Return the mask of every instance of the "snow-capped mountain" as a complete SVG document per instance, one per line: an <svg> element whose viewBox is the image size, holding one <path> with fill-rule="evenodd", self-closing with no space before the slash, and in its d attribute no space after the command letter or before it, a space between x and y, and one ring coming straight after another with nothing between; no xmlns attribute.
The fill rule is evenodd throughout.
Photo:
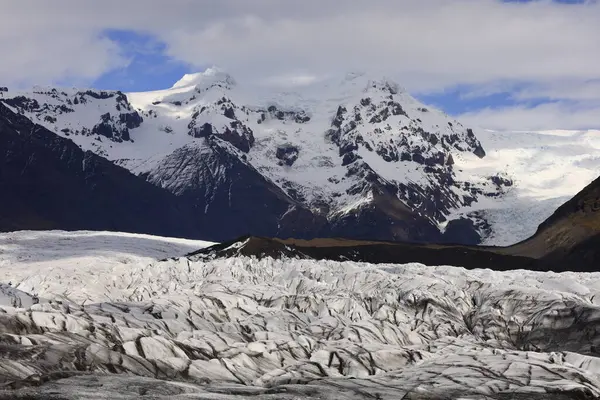
<svg viewBox="0 0 600 400"><path fill-rule="evenodd" d="M563 273L520 271L498 272L487 269L467 270L457 267L346 262L240 257L196 262L180 255L209 243L109 232L17 232L0 235L0 397L8 399L134 399L138 398L291 400L296 399L398 399L543 400L596 399L600 397L599 320L599 273Z"/></svg>
<svg viewBox="0 0 600 400"><path fill-rule="evenodd" d="M7 90L0 92L0 101L59 135L65 137L184 199L197 210L197 217L205 225L222 227L209 239L224 240L247 233L269 236L342 236L367 239L441 241L477 243L494 229L482 213L463 211L488 208L489 202L501 198L512 189L514 178L503 168L490 167L477 132L435 109L424 106L391 80L355 73L284 92L260 86L239 84L226 72L213 68L202 73L186 75L170 89L141 93L128 93L70 89L37 89L23 93Z"/></svg>

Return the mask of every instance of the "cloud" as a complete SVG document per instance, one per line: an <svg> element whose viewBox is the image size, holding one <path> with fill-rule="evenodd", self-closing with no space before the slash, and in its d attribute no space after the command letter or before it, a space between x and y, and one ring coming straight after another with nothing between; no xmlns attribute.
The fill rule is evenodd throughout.
<svg viewBox="0 0 600 400"><path fill-rule="evenodd" d="M366 70L374 74L391 76L410 91L421 93L437 93L460 85L474 89L464 96L477 97L504 90L520 89L513 95L516 102L544 95L556 100L593 98L600 79L600 3L593 0L572 6L546 0L527 2L504 2L497 0L348 0L331 1L233 0L57 0L51 1L22 0L3 4L3 22L0 26L0 52L3 56L0 74L6 83L49 83L71 78L90 82L108 71L120 68L129 61L119 43L102 34L110 30L129 30L152 36L165 45L163 50L169 57L200 69L213 63L229 70L238 81L275 82L291 86L352 70Z"/></svg>
<svg viewBox="0 0 600 400"><path fill-rule="evenodd" d="M266 18L258 9L252 14L235 15L209 23L201 29L182 29L164 35L171 55L194 64L213 61L242 75L261 75L278 74L292 67L323 74L346 70L362 69L392 75L412 91L435 91L458 84L482 84L494 81L527 81L546 82L564 78L592 79L600 77L600 41L591 39L600 35L600 8L594 4L583 6L567 6L549 2L521 3L503 3L485 0L420 0L416 1L375 1L364 7L339 7L339 13L322 16L308 13L301 19L283 11L288 2L278 2ZM303 3L310 11L324 2L309 0Z"/></svg>
<svg viewBox="0 0 600 400"><path fill-rule="evenodd" d="M241 2L237 0L172 0L168 2L153 0L102 1L60 0L44 2L22 0L3 5L5 19L0 31L2 52L22 48L28 68L20 74L33 73L40 76L64 75L64 71L82 69L81 76L89 76L120 64L118 54L99 34L106 29L131 29L153 34L166 43L168 55L194 65L218 64L250 79L286 74L298 69L318 74L363 69L395 75L412 90L435 90L460 83L475 84L499 80L545 81L561 78L600 79L600 41L594 39L600 36L600 4L567 5L546 1L507 3L491 0L377 0L303 1L257 0ZM88 57L93 53L100 63L94 68ZM57 66L46 72L43 64L48 61ZM53 48L58 50L62 58L53 57Z"/></svg>
<svg viewBox="0 0 600 400"><path fill-rule="evenodd" d="M122 54L120 47L116 43L101 35L80 35L77 31L65 30L61 32L54 32L50 35L46 35L42 32L27 32L26 34L11 36L0 34L0 52L3 56L0 65L0 76L4 84L26 86L56 82L69 77L76 81L89 81L101 75L109 70L126 66L129 60ZM36 35L34 45L30 44L32 35Z"/></svg>
<svg viewBox="0 0 600 400"><path fill-rule="evenodd" d="M542 99L558 100L560 99L584 101L600 101L600 80L582 80L573 79L569 80L560 81L537 85L530 85L514 92L514 98L519 100Z"/></svg>
<svg viewBox="0 0 600 400"><path fill-rule="evenodd" d="M494 108L487 108L462 114L457 117L463 123L472 126L503 131L534 131L558 129L571 130L579 130L598 129L600 117L600 102L586 103L559 101L557 102L544 103L534 106L518 105Z"/></svg>

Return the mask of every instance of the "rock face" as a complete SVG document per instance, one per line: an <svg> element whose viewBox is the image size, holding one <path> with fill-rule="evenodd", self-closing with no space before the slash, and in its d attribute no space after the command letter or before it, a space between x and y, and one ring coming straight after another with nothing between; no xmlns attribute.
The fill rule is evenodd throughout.
<svg viewBox="0 0 600 400"><path fill-rule="evenodd" d="M202 233L190 222L190 210L186 210L175 196L142 180L128 171L89 151L84 151L69 140L62 138L22 116L15 114L0 102L0 194L0 230L37 229L65 229L69 230L84 229L141 232L175 236L201 237Z"/></svg>
<svg viewBox="0 0 600 400"><path fill-rule="evenodd" d="M485 223L448 222L456 211L486 198L499 198L511 188L512 181L498 170L493 176L472 177L455 164L469 158L476 162L486 154L474 132L439 111L424 107L392 81L353 74L294 92L264 92L251 86L243 87L222 70L210 69L203 73L187 75L170 89L146 93L129 93L83 90L36 89L25 93L4 92L0 100L33 121L93 152L170 191L196 210L193 220L208 224L216 224L221 231L206 239L225 240L245 234L273 236L299 235L303 237L337 236L367 239L479 243ZM440 227L449 223L453 226L442 235Z"/></svg>
<svg viewBox="0 0 600 400"><path fill-rule="evenodd" d="M103 136L110 140L117 142L127 141L131 141L129 130L139 127L143 120L136 111L129 113L123 113L118 115L118 117L113 116L109 113L103 114L101 117L101 122L95 125L92 129L91 134Z"/></svg>
<svg viewBox="0 0 600 400"><path fill-rule="evenodd" d="M478 187L465 187L456 177L452 152L471 153L481 158L486 155L471 129L464 129L457 123L448 122L441 130L439 124L426 130L422 118L430 111L417 108L417 114L409 115L400 102L402 97L391 83L383 82L371 82L363 97L358 102L338 107L326 136L338 147L343 166L347 166L349 175L355 176L357 182L346 192L352 194L372 194L373 202L349 218L361 221L361 228L367 220L376 226L392 227L379 231L380 235L374 235L372 230L360 238L430 241L439 241L443 238L435 226L435 222L444 222L452 209L475 201L479 195L494 195L495 193L485 193ZM401 165L420 170L427 176L426 181L420 181L384 179L381 173L372 167L374 158L393 165ZM480 241L479 233L474 227L469 234L448 238L458 242L465 238L471 243ZM348 217L344 216L341 226L346 230ZM500 186L498 192L503 192Z"/></svg>
<svg viewBox="0 0 600 400"><path fill-rule="evenodd" d="M310 237L328 234L327 221L324 217L319 217L291 198L282 190L259 173L240 156L240 151L228 142L217 137L209 137L203 142L190 144L179 149L159 162L157 167L142 176L149 182L166 189L197 210L197 218L201 225L207 227L207 238L216 241L228 240L241 232L284 237Z"/></svg>
<svg viewBox="0 0 600 400"><path fill-rule="evenodd" d="M191 120L188 125L189 135L195 138L208 137L216 136L228 142L244 153L248 153L254 144L255 140L252 129L236 116L236 113L247 118L249 112L244 106L239 109L229 98L223 97L213 104L207 105L196 106L191 116ZM202 119L204 120L209 119L211 122L198 123Z"/></svg>
<svg viewBox="0 0 600 400"><path fill-rule="evenodd" d="M298 158L300 150L297 146L292 145L284 146L286 145L277 147L276 154L276 158L280 160L279 165L283 165L292 166Z"/></svg>
<svg viewBox="0 0 600 400"><path fill-rule="evenodd" d="M358 240L323 238L306 240L298 239L283 239L246 236L235 240L218 244L190 253L186 256L195 261L203 261L243 256L244 257L283 259L293 258L298 259L328 261L343 261L364 262L376 264L405 263L421 263L427 265L442 263L470 269L476 269L484 265L497 271L547 269L547 265L543 265L533 258L508 254L493 249L477 246L401 243L366 240ZM552 271L561 272L569 270L587 272L594 269L586 265L578 265L570 269L555 264Z"/></svg>

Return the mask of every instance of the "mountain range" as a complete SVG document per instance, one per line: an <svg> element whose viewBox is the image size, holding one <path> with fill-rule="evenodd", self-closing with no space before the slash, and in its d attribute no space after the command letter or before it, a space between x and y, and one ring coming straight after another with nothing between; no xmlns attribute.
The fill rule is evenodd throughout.
<svg viewBox="0 0 600 400"><path fill-rule="evenodd" d="M166 91L128 94L118 92L50 88L14 93L4 88L0 100L10 110L44 127L55 135L73 141L83 151L91 152L127 169L136 176L176 196L176 201L163 193L160 201L187 210L184 225L194 224L192 236L215 240L227 240L242 234L288 237L347 236L361 239L480 242L481 230L466 218L448 222L451 212L487 196L497 196L512 183L500 174L481 177L477 181L461 179L454 166L454 158L463 155L482 158L485 152L473 131L436 110L426 108L393 82L355 74L298 92L271 92L239 87L231 76L217 69L210 69L203 73L187 75ZM120 228L128 231L180 235L186 230L147 231L134 223ZM45 225L6 222L2 229L18 227L36 229ZM84 229L97 227L85 217L77 219ZM66 229L72 226L59 223L47 225ZM147 199L153 197L140 189L140 197ZM100 207L95 212L98 217L108 211ZM4 109L3 118L10 119L9 111ZM439 227L447 222L446 235Z"/></svg>
<svg viewBox="0 0 600 400"><path fill-rule="evenodd" d="M29 229L103 229L225 241L244 235L287 238L344 237L349 239L469 244L491 243L501 230L494 211L517 207L522 199L514 194L519 177L488 154L479 137L489 138L489 133L467 127L439 110L421 104L394 81L356 72L303 87L284 90L255 85L241 85L225 72L214 67L202 73L186 75L170 89L140 93L77 89L37 88L19 92L0 87L0 114L3 142L1 172L4 193L0 230ZM531 224L531 230L551 213L557 202L551 202Z"/></svg>

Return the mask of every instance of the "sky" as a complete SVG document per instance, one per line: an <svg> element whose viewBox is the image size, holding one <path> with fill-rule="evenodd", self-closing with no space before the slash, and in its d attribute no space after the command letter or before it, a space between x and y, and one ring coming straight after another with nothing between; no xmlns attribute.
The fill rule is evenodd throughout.
<svg viewBox="0 0 600 400"><path fill-rule="evenodd" d="M198 72L214 65L228 71L240 84L244 82L289 88L294 83L313 82L358 70L393 79L425 103L436 106L472 126L502 130L600 129L600 0L368 0L52 0L3 0L0 27L0 86L25 88L35 85L91 87L129 92L168 88L185 73Z"/></svg>

